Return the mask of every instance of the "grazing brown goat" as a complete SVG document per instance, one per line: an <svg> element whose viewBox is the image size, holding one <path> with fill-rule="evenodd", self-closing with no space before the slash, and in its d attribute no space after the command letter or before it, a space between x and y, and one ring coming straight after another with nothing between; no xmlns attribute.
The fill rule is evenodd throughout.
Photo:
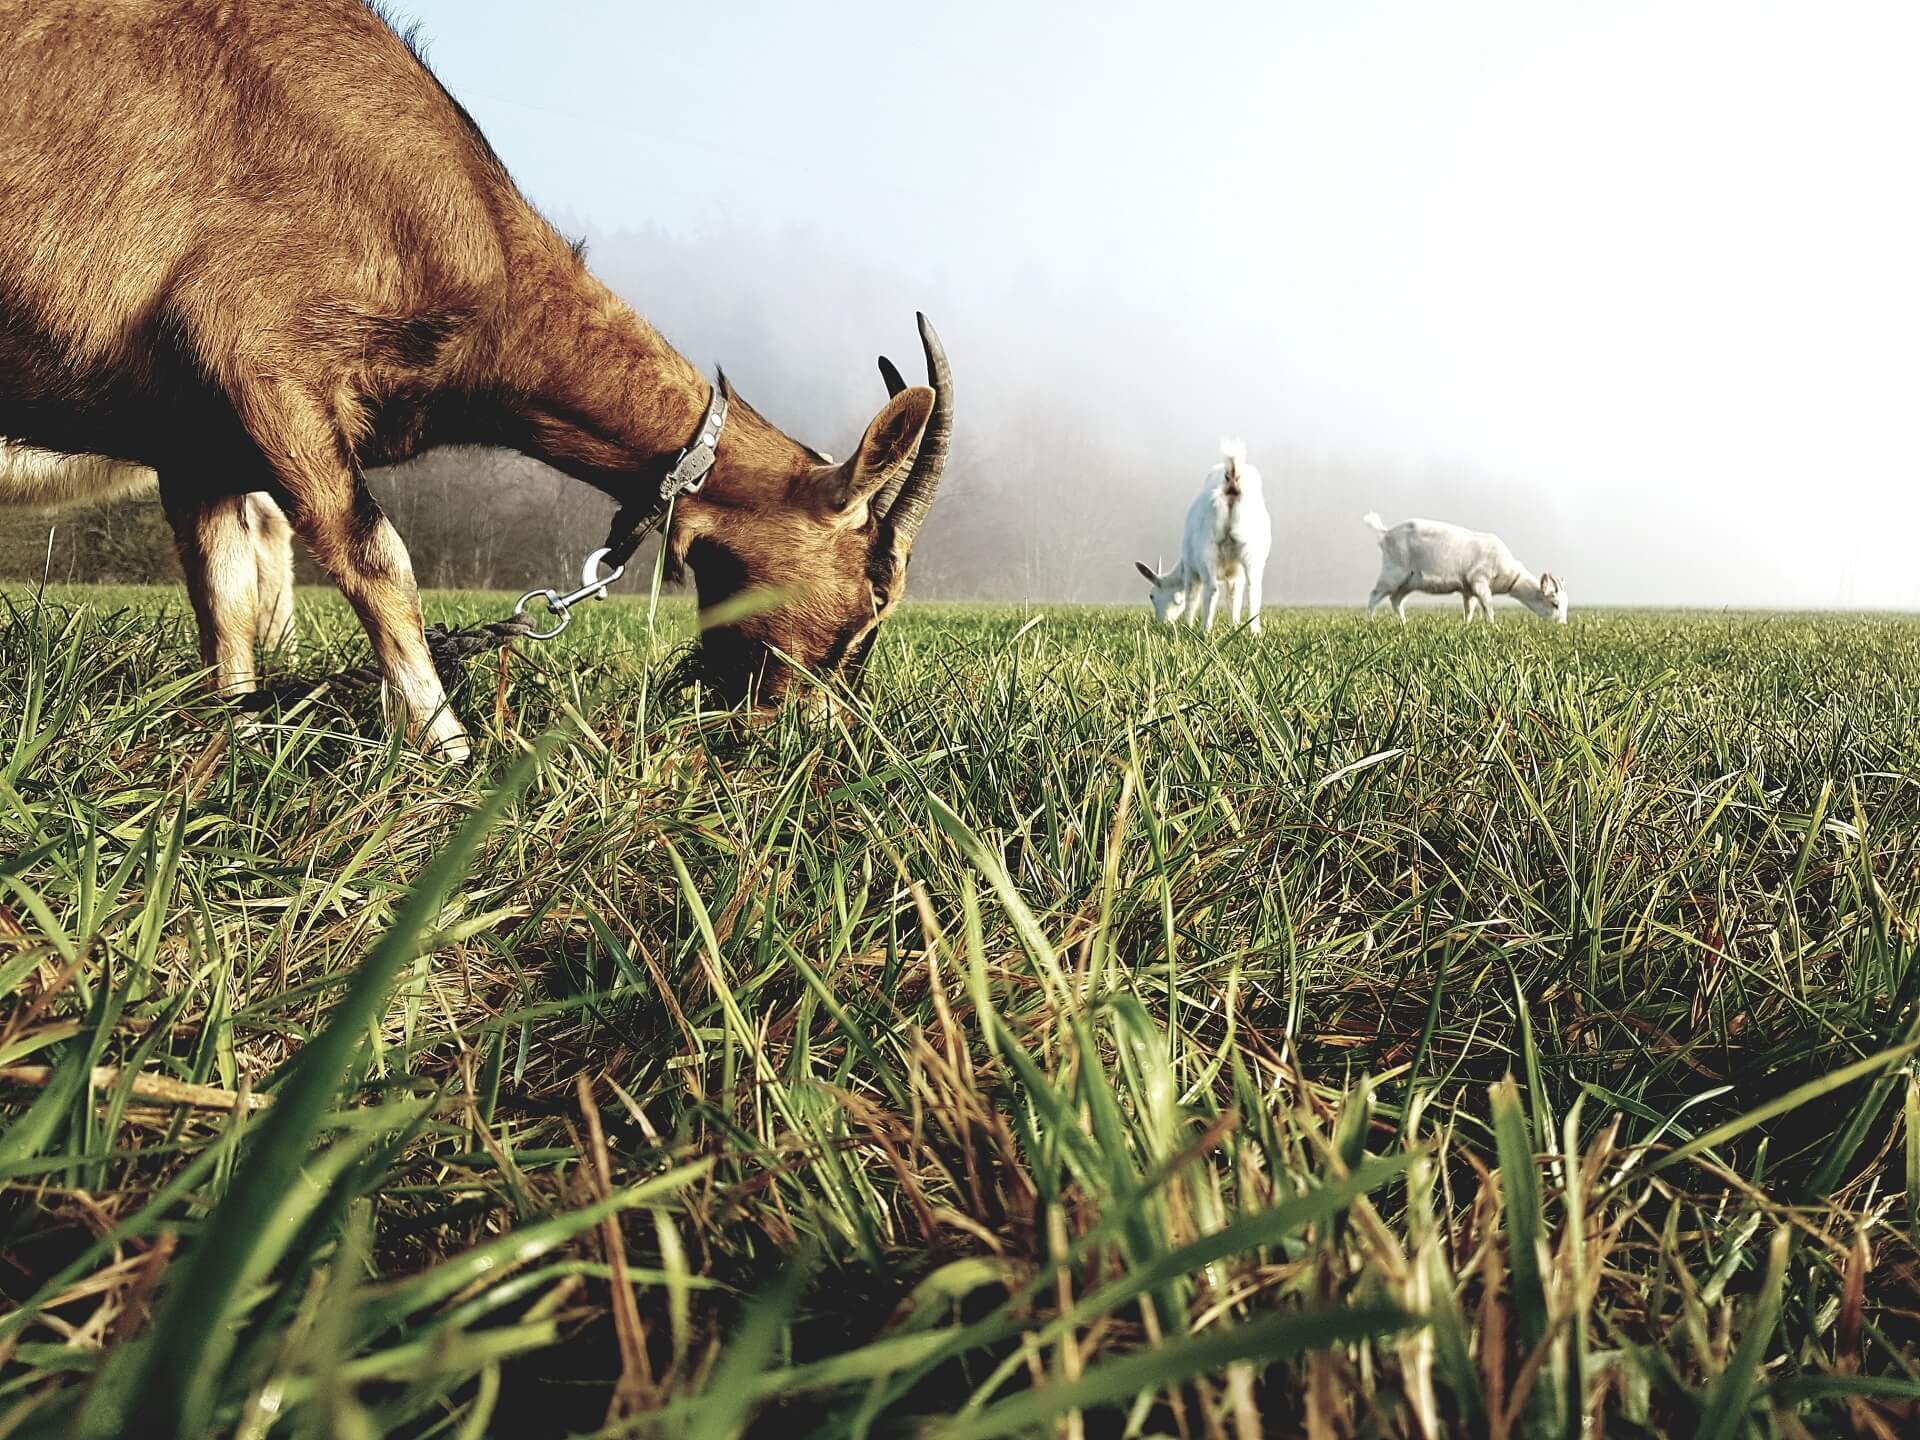
<svg viewBox="0 0 1920 1440"><path fill-rule="evenodd" d="M701 374L587 271L579 255L526 203L473 121L364 0L0 0L0 398L0 438L56 452L105 456L155 469L196 603L204 659L226 689L251 687L257 577L246 557L247 493L268 492L356 609L408 724L454 757L467 748L431 663L407 550L368 492L361 470L448 443L517 448L605 491L635 516L655 510L663 481L703 428L715 395ZM704 676L728 698L779 699L794 683L783 657L825 675L857 672L877 626L901 595L908 552L939 480L951 427L950 386L938 344L922 322L932 387L898 384L848 461L837 465L785 435L732 395L710 474L676 503L670 550L691 567L703 609L755 589L769 593L701 635Z"/></svg>

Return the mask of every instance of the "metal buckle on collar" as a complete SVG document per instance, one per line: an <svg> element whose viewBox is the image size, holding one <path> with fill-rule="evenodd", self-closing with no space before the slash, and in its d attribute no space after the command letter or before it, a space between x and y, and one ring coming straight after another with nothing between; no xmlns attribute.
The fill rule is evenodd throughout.
<svg viewBox="0 0 1920 1440"><path fill-rule="evenodd" d="M716 458L714 450L703 443L682 451L661 487L661 500L670 500L681 494L693 494L700 490L713 467Z"/></svg>
<svg viewBox="0 0 1920 1440"><path fill-rule="evenodd" d="M684 493L697 493L714 467L718 442L728 414L729 405L720 383L712 386L711 398L698 436L693 444L682 450L661 486L660 497L662 504Z"/></svg>
<svg viewBox="0 0 1920 1440"><path fill-rule="evenodd" d="M614 516L604 553L612 553L616 564L624 565L637 548L642 538L662 522L671 503L681 494L699 493L715 464L718 442L730 408L719 381L712 386L710 402L696 440L679 453L672 467L661 481L655 504L649 513L639 513L633 504L624 505Z"/></svg>

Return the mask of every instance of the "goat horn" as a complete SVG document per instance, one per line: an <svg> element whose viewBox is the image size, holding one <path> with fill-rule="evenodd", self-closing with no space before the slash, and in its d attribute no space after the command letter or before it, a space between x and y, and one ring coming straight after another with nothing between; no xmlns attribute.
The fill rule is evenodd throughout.
<svg viewBox="0 0 1920 1440"><path fill-rule="evenodd" d="M948 457L953 420L951 375L944 349L925 314L916 315L926 361L929 385L935 390L935 400L914 463L896 490L891 484L876 497L875 509L889 528L893 550L902 555L908 553L932 503Z"/></svg>
<svg viewBox="0 0 1920 1440"><path fill-rule="evenodd" d="M879 356L878 366L890 399L896 396L906 387L906 383L900 372L886 356Z"/></svg>

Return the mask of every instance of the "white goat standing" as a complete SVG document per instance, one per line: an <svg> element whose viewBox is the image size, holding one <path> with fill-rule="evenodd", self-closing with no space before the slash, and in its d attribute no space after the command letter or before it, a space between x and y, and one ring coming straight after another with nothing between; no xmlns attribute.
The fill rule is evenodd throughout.
<svg viewBox="0 0 1920 1440"><path fill-rule="evenodd" d="M1271 521L1265 505L1261 472L1247 461L1244 443L1236 440L1221 443L1222 462L1210 470L1204 488L1187 512L1181 561L1163 574L1138 561L1135 568L1153 585L1152 602L1160 623L1199 622L1203 606L1205 628L1212 629L1223 584L1229 591L1230 622L1239 625L1245 600L1253 634L1260 634L1263 572L1271 546Z"/></svg>
<svg viewBox="0 0 1920 1440"><path fill-rule="evenodd" d="M158 478L151 468L101 456L58 453L0 440L0 508L53 513L70 506L109 501L153 491ZM245 552L223 557L226 563L254 571L254 631L257 642L291 660L296 648L294 632L292 529L273 498L262 491L234 498L250 545Z"/></svg>
<svg viewBox="0 0 1920 1440"><path fill-rule="evenodd" d="M1449 523L1414 518L1388 528L1377 513L1368 513L1363 522L1377 534L1382 553L1382 566L1366 606L1369 619L1383 600L1390 599L1403 625L1405 597L1416 591L1429 594L1460 593L1467 623L1471 623L1476 602L1490 624L1493 620L1492 597L1508 593L1542 618L1565 624L1569 603L1564 583L1548 572L1537 578L1517 561L1503 541L1491 533L1471 531Z"/></svg>

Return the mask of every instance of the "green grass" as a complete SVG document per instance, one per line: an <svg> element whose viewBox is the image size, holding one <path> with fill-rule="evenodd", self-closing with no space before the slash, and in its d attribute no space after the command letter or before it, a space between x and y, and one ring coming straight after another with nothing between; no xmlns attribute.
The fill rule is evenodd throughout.
<svg viewBox="0 0 1920 1440"><path fill-rule="evenodd" d="M919 607L890 625L857 714L749 724L660 689L689 616L625 601L587 611L562 640L473 668L457 699L478 743L472 767L447 772L391 741L369 696L245 722L196 687L186 606L175 591L14 591L0 644L0 1435L1181 1435L1431 1436L1630 1434L1907 1434L1920 1421L1919 1228L1920 622L1898 618L1587 615L1568 627L1274 613L1265 637L1152 633L1140 612ZM343 606L303 593L304 669L364 658ZM500 597L439 595L432 618L492 617Z"/></svg>

